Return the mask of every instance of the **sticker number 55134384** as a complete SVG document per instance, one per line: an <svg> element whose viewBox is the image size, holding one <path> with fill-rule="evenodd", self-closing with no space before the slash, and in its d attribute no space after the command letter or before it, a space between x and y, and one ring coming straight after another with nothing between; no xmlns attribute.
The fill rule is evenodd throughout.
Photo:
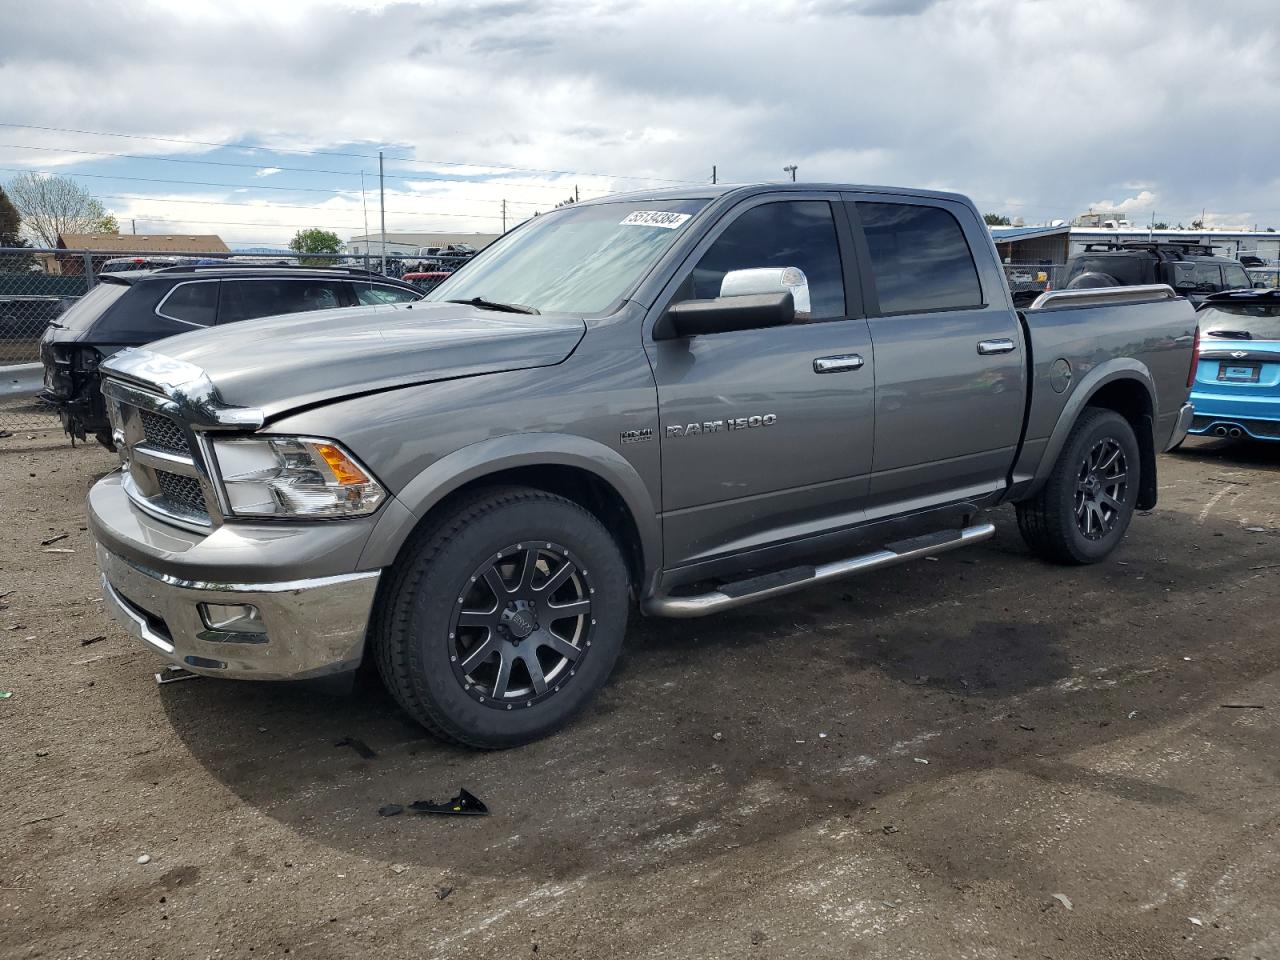
<svg viewBox="0 0 1280 960"><path fill-rule="evenodd" d="M677 213L661 211L635 211L621 221L620 225L637 225L670 229L677 229L691 218L690 214Z"/></svg>

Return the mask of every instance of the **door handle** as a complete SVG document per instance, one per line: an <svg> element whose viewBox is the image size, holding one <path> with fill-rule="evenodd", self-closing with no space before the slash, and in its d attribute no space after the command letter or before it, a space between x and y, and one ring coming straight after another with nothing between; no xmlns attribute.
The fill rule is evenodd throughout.
<svg viewBox="0 0 1280 960"><path fill-rule="evenodd" d="M823 374L858 370L864 365L865 361L860 355L854 354L815 358L813 362L813 369L816 374Z"/></svg>
<svg viewBox="0 0 1280 960"><path fill-rule="evenodd" d="M984 356L1002 354L1012 352L1015 348L1015 344L1013 340L1009 338L998 338L980 341L977 345L977 353Z"/></svg>

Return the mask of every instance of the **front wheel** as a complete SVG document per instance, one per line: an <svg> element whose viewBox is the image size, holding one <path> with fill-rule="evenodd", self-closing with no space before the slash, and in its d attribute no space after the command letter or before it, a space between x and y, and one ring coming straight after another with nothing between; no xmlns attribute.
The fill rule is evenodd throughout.
<svg viewBox="0 0 1280 960"><path fill-rule="evenodd" d="M398 561L388 590L380 600L373 641L380 673L393 696L408 713L441 738L484 749L510 747L537 739L561 727L594 696L610 674L625 634L629 605L628 573L616 544L596 517L575 503L541 490L508 487L486 490L458 504L419 537Z"/></svg>
<svg viewBox="0 0 1280 960"><path fill-rule="evenodd" d="M1130 423L1115 411L1088 407L1073 428L1047 482L1035 497L1016 505L1019 528L1029 547L1039 556L1059 563L1086 564L1098 562L1111 553L1123 538L1132 518L1134 502L1140 488L1140 454L1136 437Z"/></svg>

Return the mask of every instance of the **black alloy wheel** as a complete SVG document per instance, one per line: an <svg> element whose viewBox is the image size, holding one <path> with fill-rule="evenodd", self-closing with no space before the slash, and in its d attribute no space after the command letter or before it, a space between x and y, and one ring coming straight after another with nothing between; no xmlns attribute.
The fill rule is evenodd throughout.
<svg viewBox="0 0 1280 960"><path fill-rule="evenodd" d="M1128 482L1128 464L1121 445L1113 437L1105 437L1094 444L1079 465L1075 496L1075 516L1078 529L1086 539L1096 541L1102 539L1114 529L1127 504Z"/></svg>
<svg viewBox="0 0 1280 960"><path fill-rule="evenodd" d="M596 620L592 619L592 588L587 567L565 547L549 540L532 544L516 543L498 552L472 573L466 593L457 598L449 627L452 670L466 692L477 701L495 709L526 709L556 694L573 679L590 649Z"/></svg>

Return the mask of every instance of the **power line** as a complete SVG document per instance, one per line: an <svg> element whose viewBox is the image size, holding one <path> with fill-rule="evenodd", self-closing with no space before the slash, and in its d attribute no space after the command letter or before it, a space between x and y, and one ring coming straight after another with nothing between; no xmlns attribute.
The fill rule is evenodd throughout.
<svg viewBox="0 0 1280 960"><path fill-rule="evenodd" d="M376 160L378 155L336 151L305 150L234 142L221 143L182 138L162 137L25 124L10 122L0 122L0 127L4 127L148 141L223 148L231 148L314 156L329 156ZM649 176L612 174L536 168L486 161L454 161L434 160L405 157L386 157L391 162L422 164L432 166L477 166L525 172L565 176L597 177L609 179L663 182L678 185L692 185L695 181Z"/></svg>

